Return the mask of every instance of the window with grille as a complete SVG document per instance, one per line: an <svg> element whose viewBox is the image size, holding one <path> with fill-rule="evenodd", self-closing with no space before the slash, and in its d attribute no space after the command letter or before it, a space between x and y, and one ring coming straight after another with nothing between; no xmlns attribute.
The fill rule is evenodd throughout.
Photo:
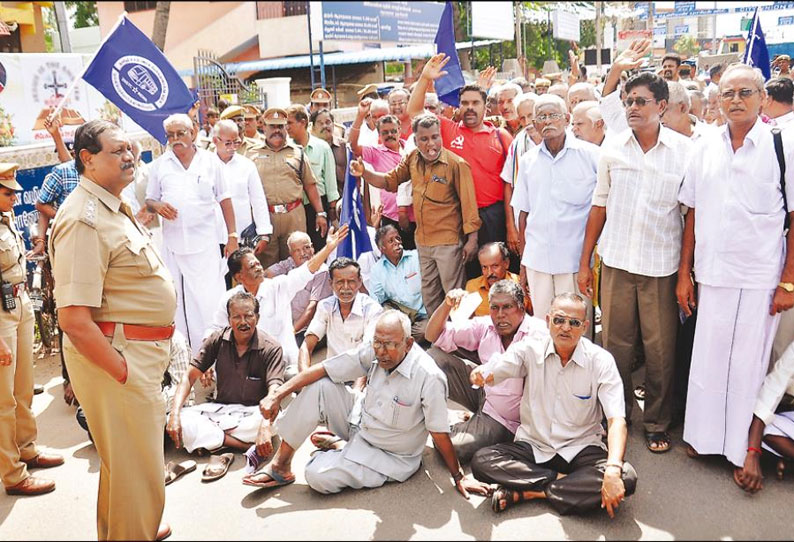
<svg viewBox="0 0 794 542"><path fill-rule="evenodd" d="M124 10L130 13L156 9L157 2L155 1L145 2L147 1L124 1Z"/></svg>

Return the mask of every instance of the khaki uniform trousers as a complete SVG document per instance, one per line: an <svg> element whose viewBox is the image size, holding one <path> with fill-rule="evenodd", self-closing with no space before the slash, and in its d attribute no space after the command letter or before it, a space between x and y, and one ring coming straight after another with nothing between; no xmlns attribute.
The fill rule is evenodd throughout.
<svg viewBox="0 0 794 542"><path fill-rule="evenodd" d="M420 260L421 288L424 304L428 315L432 315L445 299L446 293L453 289L465 287L465 270L462 253L462 244L452 245L428 246L416 244Z"/></svg>
<svg viewBox="0 0 794 542"><path fill-rule="evenodd" d="M35 440L37 436L37 426L32 410L34 380L33 375L33 350L34 314L27 293L16 298L17 308L8 312L0 309L0 335L12 352L12 361L10 366L0 366L0 476L5 487L10 487L22 482L29 477L24 461L32 459L38 455Z"/></svg>
<svg viewBox="0 0 794 542"><path fill-rule="evenodd" d="M292 232L299 231L307 232L305 209L303 205L299 205L287 213L271 213L270 215L273 232L267 247L263 253L259 255L260 261L265 269L276 263L281 261L289 257L289 250L287 246L287 239Z"/></svg>
<svg viewBox="0 0 794 542"><path fill-rule="evenodd" d="M83 409L101 462L97 509L98 540L154 540L161 520L165 502L164 470L164 444L165 404L161 392L161 382L169 361L170 341L127 341L123 335L122 326L116 326L116 332L111 345L125 357L128 368L127 382L122 385L104 371L79 353L64 334L64 355L74 392Z"/></svg>

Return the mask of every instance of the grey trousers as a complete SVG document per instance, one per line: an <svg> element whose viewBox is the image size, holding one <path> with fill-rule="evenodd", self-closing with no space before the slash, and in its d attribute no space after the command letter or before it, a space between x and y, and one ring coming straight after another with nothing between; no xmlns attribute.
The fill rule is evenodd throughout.
<svg viewBox="0 0 794 542"><path fill-rule="evenodd" d="M429 246L417 245L420 262L420 267L422 286L422 295L426 310L428 315L432 315L435 310L444 300L446 293L455 288L463 288L465 281L464 265L462 254L462 244L454 245Z"/></svg>
<svg viewBox="0 0 794 542"><path fill-rule="evenodd" d="M357 421L352 425L350 417L359 398L352 389L342 384L337 384L326 377L304 388L279 417L276 424L276 429L281 438L294 449L298 448L319 425L324 425L332 432L344 440L351 441L358 429ZM321 493L336 493L348 487L357 489L379 487L391 479L385 475L365 466L346 459L346 447L341 450L333 450L317 453L308 463L305 470L306 481L311 488Z"/></svg>
<svg viewBox="0 0 794 542"><path fill-rule="evenodd" d="M511 443L499 444L483 449L476 453L471 463L471 470L476 479L485 483L498 484L514 491L543 491L549 503L560 515L579 514L599 509L601 504L601 490L608 451L596 446L587 446L569 462L556 454L549 462L536 464L531 445L523 440ZM628 462L624 462L622 479L624 483L626 497L635 493L637 479L636 471ZM558 473L567 474L562 479L557 479Z"/></svg>
<svg viewBox="0 0 794 542"><path fill-rule="evenodd" d="M447 376L449 393L448 397L474 413L468 420L455 424L452 428L450 437L460 463L468 463L476 452L482 448L504 442L512 442L515 435L500 423L481 410L485 399L485 394L482 389L473 390L469 382L469 375L476 364L471 361L461 359L434 346L429 349L428 353Z"/></svg>
<svg viewBox="0 0 794 542"><path fill-rule="evenodd" d="M664 277L649 277L610 267L603 264L601 280L602 334L603 347L614 356L623 383L626 412L626 420L630 419L634 401L631 365L635 356L635 344L640 331L645 355L646 373L645 377L646 395L643 419L645 432L667 431L672 421L672 393L676 351L676 337L678 325L678 309L675 293L677 274Z"/></svg>

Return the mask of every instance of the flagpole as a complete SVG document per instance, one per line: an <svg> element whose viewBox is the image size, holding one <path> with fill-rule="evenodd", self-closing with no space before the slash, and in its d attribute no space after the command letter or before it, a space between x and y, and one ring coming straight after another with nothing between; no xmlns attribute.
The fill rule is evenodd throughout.
<svg viewBox="0 0 794 542"><path fill-rule="evenodd" d="M758 8L757 6L754 16L752 31L750 42L746 51L745 58L745 64L751 57L753 48L756 37L756 33L758 21Z"/></svg>
<svg viewBox="0 0 794 542"><path fill-rule="evenodd" d="M49 116L49 118L56 118L62 110L65 104L67 99L72 93L87 71L93 61L93 59L109 38L117 29L121 24L128 13L124 10L114 25L101 41L90 61L86 63L79 75L73 79L57 106Z"/></svg>

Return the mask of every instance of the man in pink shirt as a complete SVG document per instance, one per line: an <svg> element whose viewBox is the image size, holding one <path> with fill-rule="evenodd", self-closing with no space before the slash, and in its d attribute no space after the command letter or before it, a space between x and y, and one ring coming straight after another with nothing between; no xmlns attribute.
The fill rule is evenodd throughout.
<svg viewBox="0 0 794 542"><path fill-rule="evenodd" d="M369 111L372 101L365 99L360 102L356 118L350 130L349 139L354 156L363 158L376 172L385 173L395 168L400 162L404 154L404 143L400 138L401 124L399 119L393 115L387 115L378 119L376 126L381 143L377 146L359 145L360 129ZM388 224L398 228L405 250L412 250L416 248L414 237L416 223L413 211L411 194L407 193L408 185L406 184L398 188L397 193L381 190L380 197L383 208L381 220L382 227ZM368 184L365 189L369 190Z"/></svg>
<svg viewBox="0 0 794 542"><path fill-rule="evenodd" d="M446 321L451 311L467 293L460 289L451 290L446 296L444 303L436 309L428 322L425 334L426 339L435 345L427 351L447 376L450 399L460 404L474 413L469 419L452 426L451 439L461 463L469 462L476 451L484 447L503 442L512 442L520 421L520 405L524 384L523 378L510 378L495 386L487 386L483 389L473 389L469 382L469 374L478 364L461 358L453 353L460 348L476 352L482 365L504 352L513 342L517 342L528 336L547 336L548 330L543 321L525 314L524 310L524 294L522 289L515 281L503 280L492 285L489 294L490 316L483 316L456 323Z"/></svg>

